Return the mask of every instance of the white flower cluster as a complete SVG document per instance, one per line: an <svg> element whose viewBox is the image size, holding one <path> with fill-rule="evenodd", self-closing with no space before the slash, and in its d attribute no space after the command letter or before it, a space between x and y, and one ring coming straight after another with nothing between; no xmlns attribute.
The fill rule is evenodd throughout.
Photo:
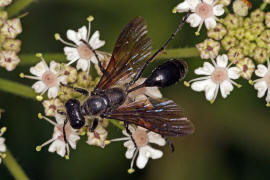
<svg viewBox="0 0 270 180"><path fill-rule="evenodd" d="M263 3L260 9L257 9L250 13L249 17L244 17L249 14L248 12L252 5L248 0L234 0L232 6L234 13L230 13L215 26L208 28L207 32L208 38L196 45L202 59L212 59L212 63L204 62L204 66L195 70L195 74L201 75L205 75L205 77L197 78L185 83L189 87L191 82L191 88L195 91L205 91L205 95L207 100L213 103L217 96L219 88L223 99L227 97L233 89L233 85L240 87L242 86L232 81L241 77L249 81L258 92L257 97L262 98L266 93L266 106L270 108L270 86L269 59L269 52L270 48L269 43L269 31L268 29L270 13L264 11L267 2ZM198 14L193 7L199 2L196 0L187 0L177 6L178 11L186 11L189 9ZM253 72L260 78L254 81L252 80ZM220 50L227 54L219 56ZM204 1L200 3L210 3L214 1ZM227 67L228 59L232 62ZM267 67L263 64L267 61L268 63ZM258 63L257 70L254 62ZM230 67L235 63L236 67ZM225 5L230 5L228 1ZM216 63L213 59L216 58Z"/></svg>
<svg viewBox="0 0 270 180"><path fill-rule="evenodd" d="M0 66L4 68L8 71L13 71L19 63L20 59L17 55L17 53L19 53L21 49L21 41L17 39L15 39L22 31L22 26L19 18L8 19L8 13L2 9L13 1L11 0L1 0L0 3L0 7L2 8L0 12L0 36L1 40L0 47Z"/></svg>

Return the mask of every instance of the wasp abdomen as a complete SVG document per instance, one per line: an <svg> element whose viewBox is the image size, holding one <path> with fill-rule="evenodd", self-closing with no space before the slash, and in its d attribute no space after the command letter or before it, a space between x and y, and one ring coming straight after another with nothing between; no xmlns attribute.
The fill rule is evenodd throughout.
<svg viewBox="0 0 270 180"><path fill-rule="evenodd" d="M179 60L174 59L166 62L157 67L152 73L146 80L143 84L147 87L159 86L157 87L164 87L169 86L175 83L180 80L181 80L186 76L188 69L187 70L187 65L185 61Z"/></svg>

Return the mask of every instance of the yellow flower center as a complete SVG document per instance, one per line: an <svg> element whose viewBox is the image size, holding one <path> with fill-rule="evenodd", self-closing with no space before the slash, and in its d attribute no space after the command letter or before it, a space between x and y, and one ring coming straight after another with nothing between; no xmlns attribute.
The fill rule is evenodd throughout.
<svg viewBox="0 0 270 180"><path fill-rule="evenodd" d="M81 43L77 48L79 55L82 59L84 59L89 60L94 54L88 46L83 43Z"/></svg>
<svg viewBox="0 0 270 180"><path fill-rule="evenodd" d="M212 81L217 84L221 84L222 82L228 78L227 70L224 68L217 67L214 71L211 76Z"/></svg>
<svg viewBox="0 0 270 180"><path fill-rule="evenodd" d="M55 86L57 83L57 76L53 73L50 71L46 71L42 76L42 80L45 85L49 88Z"/></svg>
<svg viewBox="0 0 270 180"><path fill-rule="evenodd" d="M139 147L143 147L147 145L149 141L148 135L147 135L146 131L139 129L137 129L132 135L133 138L137 146L137 147L141 148Z"/></svg>
<svg viewBox="0 0 270 180"><path fill-rule="evenodd" d="M213 16L213 7L210 5L206 3L199 3L196 8L195 10L196 14L198 14L202 19L206 19Z"/></svg>

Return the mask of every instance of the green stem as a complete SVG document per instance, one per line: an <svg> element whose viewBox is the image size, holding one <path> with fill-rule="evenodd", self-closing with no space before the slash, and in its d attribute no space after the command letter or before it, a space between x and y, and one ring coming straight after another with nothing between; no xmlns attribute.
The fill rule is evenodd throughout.
<svg viewBox="0 0 270 180"><path fill-rule="evenodd" d="M197 49L195 48L180 48L176 49L169 49L167 50L157 58L161 59L180 58L197 57L199 56L199 53ZM22 54L20 55L21 61L20 65L33 65L39 62L41 60L33 54ZM62 53L46 53L48 54L44 54L44 59L48 62L52 60L54 60L58 62L67 62L65 55ZM155 52L155 50L152 51Z"/></svg>
<svg viewBox="0 0 270 180"><path fill-rule="evenodd" d="M122 122L121 121L113 120L114 119L109 119L109 122L115 126L121 129L122 130L125 128L118 122Z"/></svg>
<svg viewBox="0 0 270 180"><path fill-rule="evenodd" d="M31 179L27 177L27 176L16 160L13 156L9 150L7 150L6 153L7 157L3 159L3 161L6 166L12 175L13 175L14 179L19 180L27 180Z"/></svg>
<svg viewBox="0 0 270 180"><path fill-rule="evenodd" d="M41 59L35 56L37 55L33 54L23 54L19 55L19 56L21 60L20 65L32 65L37 64L40 60ZM65 55L60 53L46 53L48 54L43 54L43 56L46 61L46 62L50 62L52 60L59 62L67 62L66 59Z"/></svg>
<svg viewBox="0 0 270 180"><path fill-rule="evenodd" d="M33 0L18 0L16 1L11 5L7 8L7 10L9 17L12 17L17 14L23 9L27 7L29 4L33 2Z"/></svg>
<svg viewBox="0 0 270 180"><path fill-rule="evenodd" d="M261 4L260 9L263 10L266 8L267 4L267 2L266 4L265 2Z"/></svg>
<svg viewBox="0 0 270 180"><path fill-rule="evenodd" d="M36 96L32 88L29 87L16 82L15 82L8 80L7 80L0 78L0 90L11 93L24 97L29 98L35 98Z"/></svg>
<svg viewBox="0 0 270 180"><path fill-rule="evenodd" d="M198 50L196 49L198 48L179 48L177 49L171 49L165 50L163 54L162 54L157 58L162 59L179 58L185 58L194 57L198 57L200 55Z"/></svg>

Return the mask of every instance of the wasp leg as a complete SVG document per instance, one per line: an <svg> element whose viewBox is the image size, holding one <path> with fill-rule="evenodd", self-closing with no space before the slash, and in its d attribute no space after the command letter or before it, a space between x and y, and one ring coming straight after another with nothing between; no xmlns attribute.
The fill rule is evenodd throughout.
<svg viewBox="0 0 270 180"><path fill-rule="evenodd" d="M128 135L132 138L131 139L133 142L136 148L137 148L137 145L133 137L131 132L128 127L129 127L129 123L125 121L124 120L124 124L127 134L130 134Z"/></svg>
<svg viewBox="0 0 270 180"><path fill-rule="evenodd" d="M104 74L106 71L102 65L100 60L96 52L90 45L88 42L82 39L79 41L82 41L94 54L98 62L98 65L102 73Z"/></svg>
<svg viewBox="0 0 270 180"><path fill-rule="evenodd" d="M98 119L99 118L94 118L92 125L90 129L91 132L95 132L94 131L97 127L99 122Z"/></svg>
<svg viewBox="0 0 270 180"><path fill-rule="evenodd" d="M65 128L68 121L69 120L65 119L63 127L63 133L65 145L65 149L66 149L67 156L69 156L69 147L66 135L66 131Z"/></svg>
<svg viewBox="0 0 270 180"><path fill-rule="evenodd" d="M66 112L60 111L62 110L57 110L57 113L61 115L66 115Z"/></svg>
<svg viewBox="0 0 270 180"><path fill-rule="evenodd" d="M66 84L60 83L61 85L62 86L70 88L79 93L85 96L88 96L89 94L89 92L85 89L71 86Z"/></svg>
<svg viewBox="0 0 270 180"><path fill-rule="evenodd" d="M191 11L189 11L183 18L177 27L175 32L171 34L171 35L164 45L151 56L142 66L135 75L133 79L129 82L128 87L127 89L135 83L141 76L143 72L149 63L153 61L157 56L163 52L168 45L171 40L173 40L176 35L181 29L185 23L187 19L191 13Z"/></svg>
<svg viewBox="0 0 270 180"><path fill-rule="evenodd" d="M175 151L175 147L173 143L168 139L166 137L162 136L170 147L171 148L171 152L174 152Z"/></svg>

